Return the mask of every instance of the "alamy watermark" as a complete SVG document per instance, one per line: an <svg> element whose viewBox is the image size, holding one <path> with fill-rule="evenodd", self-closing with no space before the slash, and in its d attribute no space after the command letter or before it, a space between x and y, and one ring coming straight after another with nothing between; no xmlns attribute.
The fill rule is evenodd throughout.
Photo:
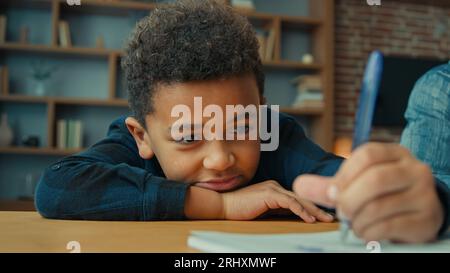
<svg viewBox="0 0 450 273"><path fill-rule="evenodd" d="M81 244L77 241L69 241L66 245L66 249L71 251L69 252L71 253L81 253Z"/></svg>
<svg viewBox="0 0 450 273"><path fill-rule="evenodd" d="M380 242L376 241L370 241L366 243L366 250L370 252L368 253L381 253L381 246ZM66 249L70 251L70 253L81 253L81 246L80 242L76 241L69 241L66 245ZM316 252L321 252L319 251L318 251Z"/></svg>
<svg viewBox="0 0 450 273"><path fill-rule="evenodd" d="M381 6L381 0L366 0L367 5L372 6Z"/></svg>
<svg viewBox="0 0 450 273"><path fill-rule="evenodd" d="M270 108L266 105L249 105L245 106L241 105L226 105L225 116L220 106L213 104L203 107L202 101L202 97L194 97L194 114L189 106L182 104L174 106L171 111L171 117L178 118L170 128L171 137L176 141L192 141L205 140L209 141L216 140L261 140L261 151L273 151L277 149L279 144L279 105L271 105ZM202 122L203 118L210 118L203 126ZM268 117L270 111L270 118Z"/></svg>
<svg viewBox="0 0 450 273"><path fill-rule="evenodd" d="M381 253L381 245L379 241L369 241L366 245L366 250L367 250L371 251L368 253Z"/></svg>
<svg viewBox="0 0 450 273"><path fill-rule="evenodd" d="M75 5L80 6L81 4L81 0L68 0L66 1L69 6L73 6Z"/></svg>

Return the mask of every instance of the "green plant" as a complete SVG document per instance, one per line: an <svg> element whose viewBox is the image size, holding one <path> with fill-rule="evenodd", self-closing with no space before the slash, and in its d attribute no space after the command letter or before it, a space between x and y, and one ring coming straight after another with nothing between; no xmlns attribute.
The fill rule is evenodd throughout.
<svg viewBox="0 0 450 273"><path fill-rule="evenodd" d="M32 71L32 77L36 80L45 80L49 79L52 75L53 72L57 70L57 66L55 65L50 65L44 61L40 60L39 61L33 62L31 63Z"/></svg>

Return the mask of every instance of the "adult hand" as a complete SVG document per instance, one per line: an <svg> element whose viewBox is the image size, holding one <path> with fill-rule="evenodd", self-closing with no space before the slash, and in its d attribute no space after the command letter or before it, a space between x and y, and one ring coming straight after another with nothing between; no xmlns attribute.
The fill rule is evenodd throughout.
<svg viewBox="0 0 450 273"><path fill-rule="evenodd" d="M339 213L351 221L353 233L367 241L376 240L389 240L397 242L418 243L429 242L436 238L439 230L443 223L444 211L437 194L434 178L429 167L413 157L407 149L395 144L369 143L358 148L343 164L334 177L322 177L314 175L302 175L297 178L294 184L294 190L298 196L329 207L336 207Z"/></svg>

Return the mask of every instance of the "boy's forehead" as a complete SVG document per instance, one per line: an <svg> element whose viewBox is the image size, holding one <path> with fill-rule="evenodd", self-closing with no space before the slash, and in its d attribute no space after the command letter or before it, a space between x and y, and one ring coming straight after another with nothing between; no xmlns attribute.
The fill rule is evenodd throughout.
<svg viewBox="0 0 450 273"><path fill-rule="evenodd" d="M203 111L206 106L211 105L218 105L224 112L227 105L243 105L244 107L250 105L259 105L260 99L260 95L254 77L244 76L246 77L235 77L227 79L188 82L165 85L160 85L153 99L154 116L158 118L171 118L171 113L173 108L182 105L188 107L192 113L195 111ZM202 109L195 109L200 107Z"/></svg>

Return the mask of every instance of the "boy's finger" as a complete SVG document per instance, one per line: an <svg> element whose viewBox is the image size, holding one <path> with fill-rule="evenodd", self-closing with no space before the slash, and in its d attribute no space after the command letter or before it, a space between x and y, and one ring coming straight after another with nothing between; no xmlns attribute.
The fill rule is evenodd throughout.
<svg viewBox="0 0 450 273"><path fill-rule="evenodd" d="M318 220L322 222L332 222L334 219L334 217L318 207L313 203L307 200L298 200L307 211Z"/></svg>
<svg viewBox="0 0 450 273"><path fill-rule="evenodd" d="M318 207L312 202L308 200L298 197L294 192L283 189L281 189L283 193L284 193L293 197L298 201L298 203L302 205L310 215L315 217L318 220L322 222L332 222L335 218L330 214L326 212Z"/></svg>
<svg viewBox="0 0 450 273"><path fill-rule="evenodd" d="M335 207L335 203L329 196L329 190L330 186L333 182L333 178L329 177L325 177L316 175L299 175L295 180L293 185L293 189L297 196L303 199L309 200L313 202L330 208Z"/></svg>
<svg viewBox="0 0 450 273"><path fill-rule="evenodd" d="M291 211L297 215L306 222L309 223L314 223L317 219L309 213L297 200L295 197L279 192L277 194L278 203L281 207L290 209Z"/></svg>

